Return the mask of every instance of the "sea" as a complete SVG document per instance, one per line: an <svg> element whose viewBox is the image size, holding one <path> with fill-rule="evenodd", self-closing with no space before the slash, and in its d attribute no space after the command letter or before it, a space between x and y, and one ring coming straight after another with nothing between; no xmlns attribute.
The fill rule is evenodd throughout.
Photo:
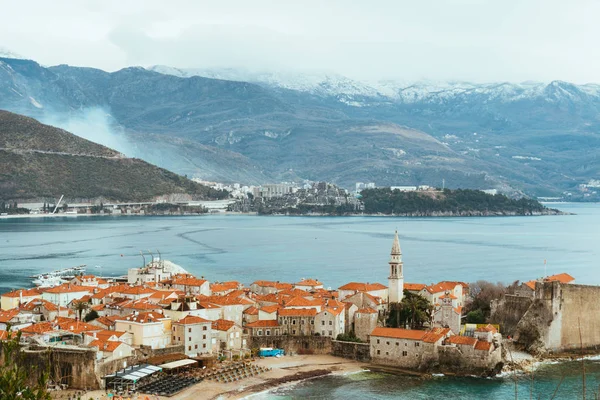
<svg viewBox="0 0 600 400"><path fill-rule="evenodd" d="M173 261L197 276L202 276L213 282L235 280L247 284L260 279L295 282L305 278L319 279L327 287L336 288L350 281L387 283L388 263L394 232L398 231L403 254L405 282L430 284L442 280L473 281L484 280L509 284L517 280L524 281L559 272L567 272L576 278L577 283L599 285L600 281L600 204L570 203L549 204L574 215L523 217L410 218L378 217L295 217L254 215L45 217L0 219L0 292L31 286L30 275L86 264L88 273L103 276L125 275L128 268L139 267L156 256ZM263 394L256 398L281 399L311 398L318 399L428 399L441 396L453 399L515 399L515 380L513 376L490 379L474 378L437 377L426 379L366 372L357 374L321 378ZM551 398L554 390L558 388L555 399L582 398L581 366L578 362L541 365L532 381L529 376L517 376L517 396L523 398ZM587 361L588 398L594 398L600 387L600 364L592 359Z"/></svg>

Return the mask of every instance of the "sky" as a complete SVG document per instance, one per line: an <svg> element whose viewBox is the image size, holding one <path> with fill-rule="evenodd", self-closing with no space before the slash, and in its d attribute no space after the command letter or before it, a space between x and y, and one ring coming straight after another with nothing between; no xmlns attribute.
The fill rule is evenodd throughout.
<svg viewBox="0 0 600 400"><path fill-rule="evenodd" d="M167 65L182 68L238 68L255 71L336 73L360 80L439 81L457 80L477 82L509 81L513 82L562 80L578 83L600 82L600 54L598 50L600 1L518 0L359 1L269 0L120 1L0 0L0 48L35 60L44 65L64 64L94 67L112 71L129 66Z"/></svg>

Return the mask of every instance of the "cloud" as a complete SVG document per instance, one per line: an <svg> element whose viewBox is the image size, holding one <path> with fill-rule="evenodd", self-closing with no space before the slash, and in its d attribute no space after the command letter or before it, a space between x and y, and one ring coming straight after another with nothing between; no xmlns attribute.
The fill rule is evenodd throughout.
<svg viewBox="0 0 600 400"><path fill-rule="evenodd" d="M440 2L421 2L397 0L384 0L374 3L359 1L318 1L284 2L272 0L202 2L182 0L169 5L157 0L119 2L108 0L101 1L39 2L11 2L3 8L3 22L0 26L0 42L15 52L24 54L45 64L67 63L113 70L127 66L163 64L178 67L224 67L287 71L294 70L332 71L357 78L414 80L423 78L437 80L506 81L563 79L579 83L590 81L600 82L600 55L596 50L595 38L600 36L600 25L594 20L600 11L600 3L590 0L567 2L560 0L503 1L459 0Z"/></svg>

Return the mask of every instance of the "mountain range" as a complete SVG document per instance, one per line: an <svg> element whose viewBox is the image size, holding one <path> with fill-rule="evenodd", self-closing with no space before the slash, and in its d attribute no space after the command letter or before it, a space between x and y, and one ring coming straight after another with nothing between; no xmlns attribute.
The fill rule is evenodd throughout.
<svg viewBox="0 0 600 400"><path fill-rule="evenodd" d="M178 69L164 66L127 68L111 73L96 69L65 66L44 67L31 60L0 58L0 108L22 113L59 126L73 126L76 134L98 142L115 141L117 150L189 176L228 182L258 183L307 179L330 181L349 188L359 181L387 185L426 185L483 189L497 188L506 193L517 192L541 196L558 196L600 176L599 152L600 142L600 85L577 85L561 81L481 84L459 82L435 83L362 82L333 74L258 73L231 69ZM88 120L90 110L103 116L102 128Z"/></svg>

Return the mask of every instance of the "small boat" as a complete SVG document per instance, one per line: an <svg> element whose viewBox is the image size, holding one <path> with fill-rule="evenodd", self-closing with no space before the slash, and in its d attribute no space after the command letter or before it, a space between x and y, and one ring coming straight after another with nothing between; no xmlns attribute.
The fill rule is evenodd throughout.
<svg viewBox="0 0 600 400"><path fill-rule="evenodd" d="M59 285L67 282L75 277L84 273L86 265L84 264L77 266L73 267L49 272L31 276L33 280L33 284L39 287L51 287Z"/></svg>

